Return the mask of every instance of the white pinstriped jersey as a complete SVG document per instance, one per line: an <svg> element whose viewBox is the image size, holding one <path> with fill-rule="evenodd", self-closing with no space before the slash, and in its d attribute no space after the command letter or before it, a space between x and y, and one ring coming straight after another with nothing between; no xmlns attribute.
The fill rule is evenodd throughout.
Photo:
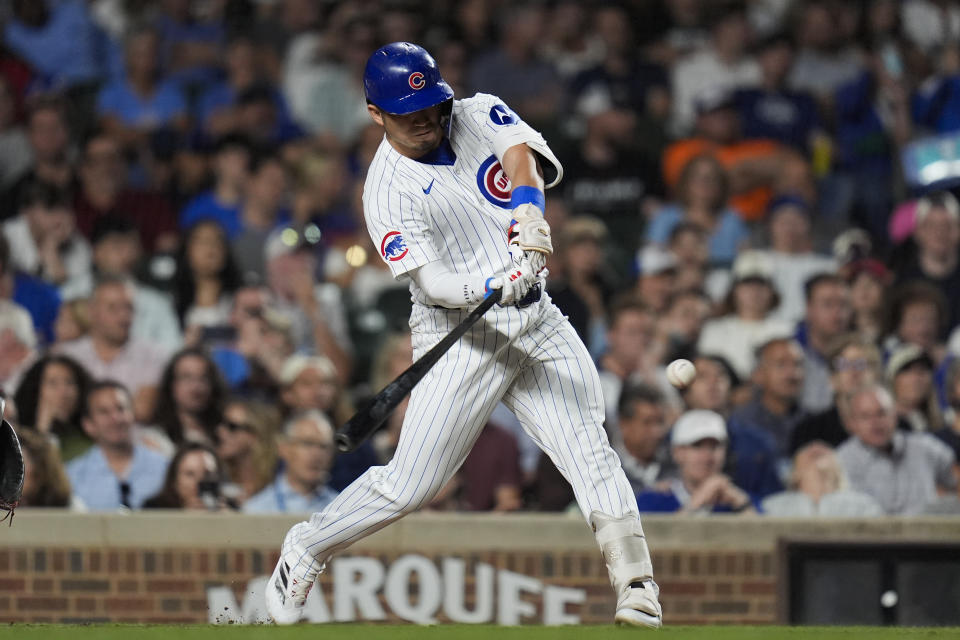
<svg viewBox="0 0 960 640"><path fill-rule="evenodd" d="M500 165L501 154L512 144L527 143L553 164L558 174L562 171L540 134L528 126L497 97L489 94L478 94L471 98L454 101L449 141L455 156L454 164L430 164L402 156L384 138L368 170L363 196L365 219L374 244L397 278L427 263L440 260L453 272L466 275L491 276L507 271L511 260L507 243L507 232L511 218L510 183ZM430 304L416 284L411 281L411 291L415 302Z"/></svg>
<svg viewBox="0 0 960 640"><path fill-rule="evenodd" d="M585 519L596 511L617 518L636 513L636 498L603 429L604 407L598 376L587 350L566 319L544 293L540 301L525 307L493 307L429 369L412 391L395 454L385 466L370 468L320 512L292 528L286 540L302 549L288 558L294 575L320 570L331 555L429 502L456 473L499 401L518 417L527 435L546 453L571 484ZM364 189L364 210L370 237L397 278L429 262L442 261L448 269L461 274L488 276L503 272L511 265L506 234L511 216L510 185L498 163L507 148L524 142L552 165L555 172L548 185L559 183L563 171L541 136L525 124L495 96L480 94L454 103L450 144L457 160L451 164L431 164L403 157L384 139L370 167ZM421 289L410 281L415 304L410 321L415 360L420 357L467 316L467 310L432 308Z"/></svg>

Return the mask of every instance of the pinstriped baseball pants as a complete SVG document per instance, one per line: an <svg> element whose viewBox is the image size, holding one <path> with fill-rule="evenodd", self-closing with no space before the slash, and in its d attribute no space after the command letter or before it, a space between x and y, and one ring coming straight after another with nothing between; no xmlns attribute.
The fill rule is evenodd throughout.
<svg viewBox="0 0 960 640"><path fill-rule="evenodd" d="M603 429L604 407L597 372L585 346L557 308L546 297L527 309L494 307L439 361L413 389L395 455L387 465L370 468L336 498L325 509L293 527L287 540L305 550L293 571L319 570L332 554L428 503L459 468L500 400L517 415L524 428L570 482L585 519L595 510L616 518L637 513L635 496ZM466 317L466 311L444 311L416 305L410 319L416 360Z"/></svg>

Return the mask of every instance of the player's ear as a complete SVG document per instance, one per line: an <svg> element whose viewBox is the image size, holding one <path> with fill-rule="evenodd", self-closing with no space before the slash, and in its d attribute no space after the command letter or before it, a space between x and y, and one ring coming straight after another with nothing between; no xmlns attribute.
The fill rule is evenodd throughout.
<svg viewBox="0 0 960 640"><path fill-rule="evenodd" d="M372 104L367 104L367 110L374 122L381 126L385 125L384 124L382 113L380 109L376 106Z"/></svg>

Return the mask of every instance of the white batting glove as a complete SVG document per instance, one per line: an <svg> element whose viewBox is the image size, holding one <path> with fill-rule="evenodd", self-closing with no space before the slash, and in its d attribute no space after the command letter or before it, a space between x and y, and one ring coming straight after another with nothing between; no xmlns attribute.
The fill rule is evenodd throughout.
<svg viewBox="0 0 960 640"><path fill-rule="evenodd" d="M503 306L513 305L522 300L527 293L537 280L537 276L529 260L525 258L508 272L490 279L487 284L487 289L502 289L501 298L499 304Z"/></svg>
<svg viewBox="0 0 960 640"><path fill-rule="evenodd" d="M512 212L512 220L508 235L510 245L517 245L525 251L533 251L548 255L553 253L550 225L546 222L540 209L532 204L526 203L518 206Z"/></svg>
<svg viewBox="0 0 960 640"><path fill-rule="evenodd" d="M541 273L544 272L546 263L546 254L538 251L529 250L525 251L516 244L511 244L509 249L514 266L519 267L524 259L529 260L535 274L541 277ZM545 279L547 275L543 275L541 279Z"/></svg>

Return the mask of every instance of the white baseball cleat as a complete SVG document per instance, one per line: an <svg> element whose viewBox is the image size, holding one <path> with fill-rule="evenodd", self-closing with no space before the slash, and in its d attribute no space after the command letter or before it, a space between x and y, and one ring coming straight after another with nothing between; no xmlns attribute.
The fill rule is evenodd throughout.
<svg viewBox="0 0 960 640"><path fill-rule="evenodd" d="M291 573L290 564L281 556L266 586L265 602L268 614L277 625L289 625L298 622L303 614L306 600L315 582L315 575L313 580L294 577Z"/></svg>
<svg viewBox="0 0 960 640"><path fill-rule="evenodd" d="M635 582L631 583L619 600L615 617L615 623L636 626L641 626L658 629L662 626L662 610L658 601L659 589L654 580L648 580L641 582Z"/></svg>

